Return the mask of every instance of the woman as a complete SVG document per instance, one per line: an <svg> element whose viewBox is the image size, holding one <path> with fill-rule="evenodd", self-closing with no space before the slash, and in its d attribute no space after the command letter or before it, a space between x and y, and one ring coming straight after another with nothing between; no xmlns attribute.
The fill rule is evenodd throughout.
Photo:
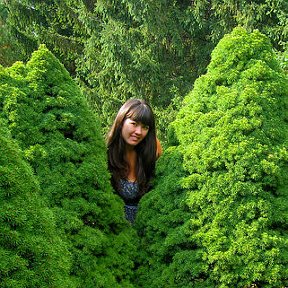
<svg viewBox="0 0 288 288"><path fill-rule="evenodd" d="M138 203L141 198L149 189L150 180L153 178L155 171L155 162L162 152L162 148L159 141L156 136L154 115L150 106L144 100L138 99L130 99L121 107L116 117L109 133L107 141L108 149L108 159L109 169L112 175L112 184L115 190L121 196L125 203L125 214L127 219L132 223L134 222L136 215Z"/></svg>

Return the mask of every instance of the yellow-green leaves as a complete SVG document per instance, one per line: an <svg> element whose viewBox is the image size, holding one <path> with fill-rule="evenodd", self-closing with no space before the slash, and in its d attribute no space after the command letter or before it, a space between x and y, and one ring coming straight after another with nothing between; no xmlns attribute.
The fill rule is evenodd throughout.
<svg viewBox="0 0 288 288"><path fill-rule="evenodd" d="M160 286L167 282L173 287L251 287L255 285L262 287L287 287L288 247L287 223L288 211L288 166L287 155L288 133L287 117L288 101L288 80L277 64L276 58L268 39L257 31L249 33L242 28L236 28L232 33L225 36L214 50L207 73L196 80L192 91L185 98L181 109L172 125L179 143L159 160L160 174L155 188L147 198L141 201L145 211L139 211L141 230L144 238L143 243L153 243L153 246L146 248L146 252L154 261L147 269L153 276L156 270L160 276L157 281L149 280L150 287ZM180 232L178 242L173 238L175 230ZM173 222L174 215L179 215L183 221ZM181 157L174 159L177 151Z"/></svg>

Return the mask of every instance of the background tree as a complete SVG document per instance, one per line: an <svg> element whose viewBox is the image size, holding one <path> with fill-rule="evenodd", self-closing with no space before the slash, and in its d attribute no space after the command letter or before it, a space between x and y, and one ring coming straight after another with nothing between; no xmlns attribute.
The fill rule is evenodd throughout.
<svg viewBox="0 0 288 288"><path fill-rule="evenodd" d="M0 230L0 287L48 287L76 287L69 276L71 261L66 244L59 236L55 226L55 220L53 214L47 207L40 196L40 188L31 168L23 159L19 148L11 138L7 128L4 124L3 119L0 119Z"/></svg>
<svg viewBox="0 0 288 288"><path fill-rule="evenodd" d="M43 195L55 214L59 231L62 237L68 241L73 260L71 274L77 282L77 287L130 287L130 276L133 265L134 241L134 234L124 217L123 204L119 197L112 193L107 165L105 144L100 132L99 120L89 108L85 99L67 71L45 46L41 46L32 56L27 64L18 63L7 69L12 85L7 85L7 77L2 80L3 113L9 121L9 127L13 136L18 142L39 180Z"/></svg>
<svg viewBox="0 0 288 288"><path fill-rule="evenodd" d="M5 2L10 12L9 20L17 35L23 35L26 42L28 38L38 43L46 43L47 47L57 56L73 76L77 78L90 102L101 117L102 125L106 131L119 107L129 97L140 97L150 101L156 108L160 137L166 139L166 123L173 119L180 100L191 90L195 79L205 71L210 59L210 53L220 39L238 25L242 25L250 31L256 28L271 38L275 48L282 52L287 41L288 7L286 0L276 2L263 0L259 1L224 1L214 0L178 1L174 0L140 1L131 0L119 1L70 0L60 1L53 0L47 1L23 1L11 0Z"/></svg>
<svg viewBox="0 0 288 288"><path fill-rule="evenodd" d="M270 42L267 37L257 31L249 34L244 29L238 28L223 38L213 51L207 73L197 80L193 90L185 97L183 106L173 124L179 143L177 150L183 154L182 168L179 160L180 169L184 168L184 174L179 174L173 182L180 184L185 191L179 194L174 193L174 203L184 198L184 203L175 209L173 204L168 204L157 213L152 209L146 212L141 211L142 207L148 209L152 197L159 203L171 180L166 174L149 196L142 199L138 221L143 243L164 243L160 252L151 257L148 265L144 262L145 267L163 272L159 279L168 279L173 287L249 287L253 285L260 287L278 287L287 286L288 253L287 248L288 192L287 187L288 179L287 163L288 159L287 146L288 136L287 119L288 89L287 78L280 68ZM183 215L184 223L179 222L174 228L166 233L161 232L167 224L157 220L164 218L164 212L168 220L173 215ZM152 279L150 287L165 286L164 282ZM149 257L156 246L145 247ZM175 237L174 229L180 230L179 238ZM167 163L174 160L168 155ZM171 194L176 190L171 189Z"/></svg>
<svg viewBox="0 0 288 288"><path fill-rule="evenodd" d="M162 1L137 1L126 1L116 4L111 1L100 2L90 1L62 1L61 4L55 1L44 2L40 1L27 1L19 3L18 1L9 1L8 6L17 31L26 35L35 35L34 39L40 43L45 43L57 55L72 74L76 76L88 97L102 117L104 127L111 124L112 115L125 100L130 97L143 97L161 106L168 105L173 94L178 91L180 86L187 91L182 82L190 87L191 75L195 73L187 58L183 63L183 55L185 48L182 42L176 14L180 14L180 8L171 2L168 6ZM185 77L180 81L176 79L175 66ZM16 17L18 10L22 18ZM171 22L167 28L167 21ZM161 95L168 95L162 98Z"/></svg>
<svg viewBox="0 0 288 288"><path fill-rule="evenodd" d="M13 29L11 25L8 22L8 10L6 6L0 1L0 56L0 65L7 66L8 66L12 65L15 61L19 60L23 60L25 58L26 54L21 48L22 46L14 35L11 30Z"/></svg>

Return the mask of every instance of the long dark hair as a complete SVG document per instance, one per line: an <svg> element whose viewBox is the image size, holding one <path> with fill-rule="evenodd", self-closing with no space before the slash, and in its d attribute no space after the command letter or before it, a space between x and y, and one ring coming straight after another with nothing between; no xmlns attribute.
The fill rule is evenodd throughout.
<svg viewBox="0 0 288 288"><path fill-rule="evenodd" d="M119 188L119 179L127 177L129 166L124 157L125 153L125 142L122 136L122 129L124 121L128 118L134 121L142 123L150 127L146 136L135 148L137 154L136 173L137 180L139 187L140 195L142 195L148 191L149 187L149 182L155 173L156 151L156 134L154 114L149 104L145 100L139 99L131 99L126 102L123 105L120 109L108 134L107 140L108 152L108 167L112 174L112 184L117 192Z"/></svg>

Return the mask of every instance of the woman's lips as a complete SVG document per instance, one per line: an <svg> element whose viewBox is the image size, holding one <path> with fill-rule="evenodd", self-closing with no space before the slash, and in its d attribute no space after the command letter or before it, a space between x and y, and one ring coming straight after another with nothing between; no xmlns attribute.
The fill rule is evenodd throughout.
<svg viewBox="0 0 288 288"><path fill-rule="evenodd" d="M130 140L134 142L138 142L140 139L140 137L134 136L130 136Z"/></svg>

